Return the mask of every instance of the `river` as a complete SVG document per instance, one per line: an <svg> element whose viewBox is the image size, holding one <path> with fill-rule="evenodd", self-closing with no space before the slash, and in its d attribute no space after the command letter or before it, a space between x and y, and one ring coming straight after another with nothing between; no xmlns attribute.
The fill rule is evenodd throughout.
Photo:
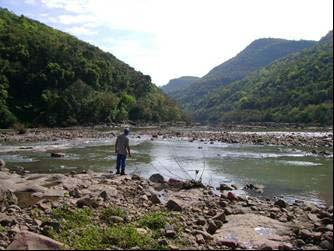
<svg viewBox="0 0 334 251"><path fill-rule="evenodd" d="M264 187L263 193L256 195L265 198L281 197L288 201L292 202L297 199L310 201L318 204L327 205L333 205L333 159L322 157L308 153L300 149L278 146L249 145L201 142L197 141L191 142L177 138L173 139L156 139L152 141L149 136L138 138L132 135L131 140L133 156L128 159L127 173L148 177L152 174L159 172L166 178L187 179L201 179L206 184L216 187L221 183L235 184L240 188L247 184L257 184ZM0 144L0 158L5 160L9 169L19 165L33 173L63 173L71 171L93 170L99 172L114 171L116 157L113 151L114 139L78 139L74 140L63 140L44 142L12 144ZM50 158L50 152L62 152L66 154L64 158ZM240 189L238 193L245 193Z"/></svg>

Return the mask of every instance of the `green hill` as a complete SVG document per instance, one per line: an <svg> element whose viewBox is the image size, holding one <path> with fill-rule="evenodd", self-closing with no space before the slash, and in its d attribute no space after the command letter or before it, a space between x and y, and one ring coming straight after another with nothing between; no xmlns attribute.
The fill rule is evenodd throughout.
<svg viewBox="0 0 334 251"><path fill-rule="evenodd" d="M192 84L196 81L200 79L199 77L188 76L184 76L182 77L170 80L167 84L161 87L162 90L167 94L168 94L179 91L186 88Z"/></svg>
<svg viewBox="0 0 334 251"><path fill-rule="evenodd" d="M186 111L197 113L197 109L201 109L199 105L207 94L211 92L214 93L217 88L237 80L240 80L249 74L265 66L269 65L275 61L288 55L297 52L315 45L316 41L293 41L281 39L269 38L265 38L256 40L253 42L237 55L231 59L214 68L206 75L187 88L179 92L168 94L174 99L180 103Z"/></svg>
<svg viewBox="0 0 334 251"><path fill-rule="evenodd" d="M277 61L271 65L261 69L241 80L222 87L202 99L200 105L201 109L197 111L195 119L203 121L209 121L214 123L221 122L248 122L252 121L257 122L265 121L280 122L317 123L324 125L333 125L333 35L331 31L328 35L321 39L319 43L312 47Z"/></svg>
<svg viewBox="0 0 334 251"><path fill-rule="evenodd" d="M0 127L8 127L19 121L29 125L64 126L90 124L128 120L153 122L184 119L181 111L159 88L152 84L150 76L144 75L116 58L111 54L103 51L70 35L54 29L23 16L17 16L6 10L0 8Z"/></svg>

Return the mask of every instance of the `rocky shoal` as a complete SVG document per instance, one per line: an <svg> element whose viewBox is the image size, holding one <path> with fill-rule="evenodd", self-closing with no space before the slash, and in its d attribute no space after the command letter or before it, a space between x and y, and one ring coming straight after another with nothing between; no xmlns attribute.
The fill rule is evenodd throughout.
<svg viewBox="0 0 334 251"><path fill-rule="evenodd" d="M333 249L333 207L322 207L302 201L296 201L291 205L282 200L261 200L257 198L248 196L237 196L229 186L221 185L220 193L215 193L212 189L197 182L189 181L166 180L161 175L157 174L147 179L134 175L127 175L121 176L109 173L96 173L92 172L65 174L23 174L12 173L4 167L0 172L0 249L18 249L23 247L31 249L62 249L70 244L53 239L50 230L61 231L64 221L48 221L49 217L55 209L65 207L75 210L77 208L89 208L98 213L102 210L111 206L125 209L127 213L126 219L115 215L111 218L114 224L122 226L126 222L135 226L138 219L152 212L173 212L172 221L160 231L159 242L171 249L221 249L296 250L312 250ZM149 233L150 229L138 226L136 231L143 233ZM121 248L111 242L108 248L115 249ZM186 246L181 244L181 239L187 242ZM104 224L97 219L95 224ZM134 249L139 248L128 246Z"/></svg>

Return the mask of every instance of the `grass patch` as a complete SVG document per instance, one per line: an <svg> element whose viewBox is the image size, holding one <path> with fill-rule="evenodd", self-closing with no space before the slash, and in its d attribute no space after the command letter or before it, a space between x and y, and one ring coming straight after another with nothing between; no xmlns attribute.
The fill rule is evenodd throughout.
<svg viewBox="0 0 334 251"><path fill-rule="evenodd" d="M121 248L128 249L132 247L138 247L142 249L147 249L158 248L158 246L157 241L152 238L148 235L145 235L139 234L135 227L131 225L124 225L122 226L117 226L111 227L106 230L104 239L103 241L104 243L114 245Z"/></svg>
<svg viewBox="0 0 334 251"><path fill-rule="evenodd" d="M120 224L116 226L111 226L107 227L96 220L103 218L106 222L109 216L113 216L126 217L126 213L123 209L111 207L101 211L100 217L96 217L98 213L95 214L91 209L77 209L73 210L66 208L54 209L50 215L51 219L56 220L61 224L62 230L58 232L54 230L50 230L51 237L63 243L71 249L82 250L97 250L115 248L129 249L133 247L138 247L142 249L160 249L164 247L159 246L157 239L153 238L151 234L143 234L139 233L134 224Z"/></svg>
<svg viewBox="0 0 334 251"><path fill-rule="evenodd" d="M109 206L111 207L106 208L102 211L100 216L101 220L109 224L112 224L111 220L110 222L110 217L113 216L117 216L122 218L125 219L127 215L126 211L124 209L117 207Z"/></svg>
<svg viewBox="0 0 334 251"><path fill-rule="evenodd" d="M146 215L141 218L138 223L139 223L140 226L150 228L148 229L154 230L158 230L165 227L169 222L169 218L170 216L168 213L159 211L158 212L154 212Z"/></svg>
<svg viewBox="0 0 334 251"><path fill-rule="evenodd" d="M6 228L5 230L5 226L4 228L1 224L0 227L0 233L1 233L5 232Z"/></svg>
<svg viewBox="0 0 334 251"><path fill-rule="evenodd" d="M92 224L93 222L93 212L92 210L88 208L82 209L78 209L72 210L68 208L57 208L53 210L51 218L58 220L61 223L64 228L64 229L76 227L84 226L88 224Z"/></svg>

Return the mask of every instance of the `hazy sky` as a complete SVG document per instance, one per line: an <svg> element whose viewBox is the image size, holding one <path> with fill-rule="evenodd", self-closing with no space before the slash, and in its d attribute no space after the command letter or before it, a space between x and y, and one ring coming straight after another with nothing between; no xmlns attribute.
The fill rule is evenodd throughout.
<svg viewBox="0 0 334 251"><path fill-rule="evenodd" d="M0 0L0 5L18 14L22 14L74 35L81 39L89 42L111 53L143 73L151 75L153 82L159 85L166 84L169 79L186 75L201 76L205 75L210 69L232 57L257 38L272 37L291 39L303 39L318 40L333 28L333 0Z"/></svg>

